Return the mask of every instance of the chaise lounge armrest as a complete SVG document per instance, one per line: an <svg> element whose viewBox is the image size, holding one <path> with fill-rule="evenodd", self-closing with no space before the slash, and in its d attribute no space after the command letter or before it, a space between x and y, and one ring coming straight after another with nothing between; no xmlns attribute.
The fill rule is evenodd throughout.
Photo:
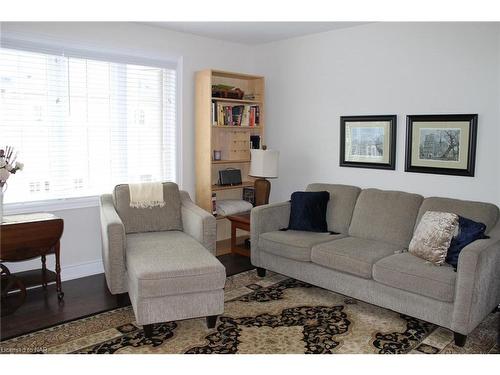
<svg viewBox="0 0 500 375"><path fill-rule="evenodd" d="M181 211L183 228L184 232L188 234L197 240L215 256L216 254L216 221L215 217L196 205L190 198L188 193L184 191L180 191L181 201Z"/></svg>
<svg viewBox="0 0 500 375"><path fill-rule="evenodd" d="M288 227L290 214L290 203L288 200L287 202L275 203L259 206L252 209L251 212L250 226L251 230L251 262L254 266L259 267L261 266L260 259L260 252L258 248L258 240L260 235L267 232L276 231L283 228Z"/></svg>
<svg viewBox="0 0 500 375"><path fill-rule="evenodd" d="M457 270L457 277L455 293L455 303L452 324L452 329L456 332L466 335L474 329L500 302L500 239L498 235L500 232L500 223L489 233L490 238L476 241L465 247L460 253Z"/></svg>
<svg viewBox="0 0 500 375"><path fill-rule="evenodd" d="M100 197L100 210L103 266L105 270L108 287L112 294L117 294L127 292L126 279L125 253L126 239L124 226L114 207L113 199L111 194L105 194Z"/></svg>

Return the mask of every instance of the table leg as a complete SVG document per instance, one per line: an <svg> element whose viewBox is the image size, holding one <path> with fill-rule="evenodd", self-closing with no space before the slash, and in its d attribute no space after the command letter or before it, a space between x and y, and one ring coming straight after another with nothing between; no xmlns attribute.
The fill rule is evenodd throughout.
<svg viewBox="0 0 500 375"><path fill-rule="evenodd" d="M64 297L64 293L62 291L61 273L60 262L60 243L59 240L55 246L55 259L56 263L55 267L56 273L56 285L58 300L62 301Z"/></svg>
<svg viewBox="0 0 500 375"><path fill-rule="evenodd" d="M234 222L231 222L231 253L234 253L234 251L236 247L236 226Z"/></svg>
<svg viewBox="0 0 500 375"><path fill-rule="evenodd" d="M42 268L42 286L45 290L47 288L47 284L46 269L46 256L44 253L42 256L41 254Z"/></svg>

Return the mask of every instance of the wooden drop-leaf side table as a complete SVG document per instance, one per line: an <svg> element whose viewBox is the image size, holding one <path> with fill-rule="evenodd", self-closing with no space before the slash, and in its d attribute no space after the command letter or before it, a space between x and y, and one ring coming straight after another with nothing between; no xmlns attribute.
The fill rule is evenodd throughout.
<svg viewBox="0 0 500 375"><path fill-rule="evenodd" d="M54 215L46 213L38 213L34 214L27 214L4 216L3 221L0 226L0 237L1 241L0 252L0 262L14 262L23 261L38 257L41 257L42 269L22 272L8 275L8 276L17 278L17 283L20 281L25 288L38 285L42 285L45 289L48 283L55 281L56 285L58 300L62 302L64 295L61 284L60 249L60 239L62 235L64 226L63 220ZM50 254L55 254L55 272L48 270L46 266L46 256ZM5 271L5 266L4 264L1 271ZM6 275L8 271L2 273Z"/></svg>

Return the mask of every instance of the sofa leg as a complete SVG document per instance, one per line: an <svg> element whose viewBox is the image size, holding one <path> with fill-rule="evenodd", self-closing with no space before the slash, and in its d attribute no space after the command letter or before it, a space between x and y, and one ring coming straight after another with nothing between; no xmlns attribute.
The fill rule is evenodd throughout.
<svg viewBox="0 0 500 375"><path fill-rule="evenodd" d="M265 277L266 275L266 269L259 267L257 267L257 273L259 277Z"/></svg>
<svg viewBox="0 0 500 375"><path fill-rule="evenodd" d="M206 319L207 328L212 329L216 327L217 318L218 316L216 315L212 315L214 316L207 316Z"/></svg>
<svg viewBox="0 0 500 375"><path fill-rule="evenodd" d="M153 335L153 329L154 325L152 324L145 324L147 325L143 325L144 334L146 338L151 338Z"/></svg>
<svg viewBox="0 0 500 375"><path fill-rule="evenodd" d="M462 347L464 346L466 342L467 336L456 332L454 332L454 341L456 346Z"/></svg>
<svg viewBox="0 0 500 375"><path fill-rule="evenodd" d="M117 302L117 306L120 307L124 307L130 305L130 300L128 294L129 293L121 293L116 295Z"/></svg>

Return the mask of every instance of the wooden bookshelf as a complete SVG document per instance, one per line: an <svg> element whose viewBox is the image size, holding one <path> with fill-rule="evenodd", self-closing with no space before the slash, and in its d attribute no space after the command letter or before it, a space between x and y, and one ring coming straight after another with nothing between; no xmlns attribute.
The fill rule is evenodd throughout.
<svg viewBox="0 0 500 375"><path fill-rule="evenodd" d="M251 104L260 104L263 103L259 100L254 100L234 99L222 98L216 97L212 97L212 101L224 102L231 103Z"/></svg>
<svg viewBox="0 0 500 375"><path fill-rule="evenodd" d="M196 73L195 92L195 123L196 198L196 204L212 214L212 193L216 193L217 200L230 199L242 199L243 188L253 186L254 179L248 175L250 166L250 135L260 135L260 146L264 141L265 118L264 113L264 77L259 76L208 69ZM213 107L217 109L217 105L226 106L237 106L258 107L259 115L259 123L254 126L240 126L215 124L212 112ZM212 86L221 84L239 88L246 94L251 94L255 96L255 100L221 98L212 96ZM219 169L236 168L241 170L243 184L236 186L217 186ZM220 150L222 154L222 160L213 160L213 150Z"/></svg>
<svg viewBox="0 0 500 375"><path fill-rule="evenodd" d="M247 160L214 160L213 159L212 164L231 164L246 163L250 163L251 160L249 159Z"/></svg>
<svg viewBox="0 0 500 375"><path fill-rule="evenodd" d="M244 187L249 187L254 185L254 182L252 181L245 181L241 183L243 184L238 185L222 186L216 185L212 185L212 191L221 191L228 190L241 189Z"/></svg>

